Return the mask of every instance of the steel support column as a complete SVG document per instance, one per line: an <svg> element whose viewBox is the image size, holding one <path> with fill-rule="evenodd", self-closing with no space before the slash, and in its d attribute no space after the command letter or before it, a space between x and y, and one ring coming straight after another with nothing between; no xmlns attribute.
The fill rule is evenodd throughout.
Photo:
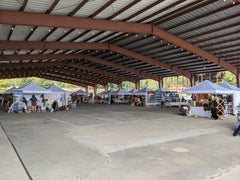
<svg viewBox="0 0 240 180"><path fill-rule="evenodd" d="M108 91L108 84L109 83L105 84L105 91Z"/></svg>
<svg viewBox="0 0 240 180"><path fill-rule="evenodd" d="M118 85L118 89L122 89L122 82L119 82Z"/></svg>
<svg viewBox="0 0 240 180"><path fill-rule="evenodd" d="M140 90L140 80L137 80L135 84L135 88L138 90Z"/></svg>
<svg viewBox="0 0 240 180"><path fill-rule="evenodd" d="M190 79L190 83L191 87L195 86L195 77L193 73Z"/></svg>
<svg viewBox="0 0 240 180"><path fill-rule="evenodd" d="M94 93L94 101L96 99L95 96L96 98L97 92L97 85L96 83L93 87Z"/></svg>
<svg viewBox="0 0 240 180"><path fill-rule="evenodd" d="M164 78L160 77L158 83L159 88L163 88L163 79Z"/></svg>
<svg viewBox="0 0 240 180"><path fill-rule="evenodd" d="M85 92L89 93L88 92L88 86L85 87Z"/></svg>
<svg viewBox="0 0 240 180"><path fill-rule="evenodd" d="M240 88L240 69L238 69L238 72L236 76L237 83L237 87Z"/></svg>

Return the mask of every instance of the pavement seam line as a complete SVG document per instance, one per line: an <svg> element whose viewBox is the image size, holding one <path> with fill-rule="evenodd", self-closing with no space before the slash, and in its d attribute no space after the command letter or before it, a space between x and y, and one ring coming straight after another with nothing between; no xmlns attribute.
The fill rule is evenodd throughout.
<svg viewBox="0 0 240 180"><path fill-rule="evenodd" d="M25 165L18 152L17 151L17 150L13 143L9 137L1 121L0 120L0 125L3 131L11 145L17 156L21 164L29 179L29 180L33 180L33 179L30 174Z"/></svg>

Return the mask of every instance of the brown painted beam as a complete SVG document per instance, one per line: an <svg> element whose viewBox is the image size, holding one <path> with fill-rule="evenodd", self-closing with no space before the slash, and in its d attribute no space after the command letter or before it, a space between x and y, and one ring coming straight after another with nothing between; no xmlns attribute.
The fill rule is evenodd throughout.
<svg viewBox="0 0 240 180"><path fill-rule="evenodd" d="M0 79L8 79L19 78L34 77L38 77L52 80L57 81L63 82L65 83L69 83L81 86L86 86L86 84L81 83L77 81L75 81L59 78L54 77L49 75L45 75L35 72L30 72L30 71L25 73L23 72L18 72L15 74L10 74L12 73L8 74L9 73L1 75L0 74Z"/></svg>
<svg viewBox="0 0 240 180"><path fill-rule="evenodd" d="M86 66L80 65L81 64L71 63L67 63L68 66L77 68L85 70L94 72L108 76L116 78L120 80L130 81L131 82L135 82L136 80L136 79L121 75L118 75L114 73L109 72L94 68Z"/></svg>
<svg viewBox="0 0 240 180"><path fill-rule="evenodd" d="M152 34L161 38L178 46L191 51L201 56L208 56L204 58L212 60L210 61L215 61L215 56L179 38L155 26L148 24L131 23L125 22L120 22L105 20L100 20L85 18L81 18L61 16L41 14L9 11L0 10L0 23L6 24L10 24L31 25L36 25L36 19L38 19L37 24L39 26L52 27L50 26L66 28L87 29L107 30L114 31L130 32L141 33L147 33ZM63 47L61 48L44 48L47 49L64 49ZM236 74L234 67L230 64L229 64ZM186 73L182 75L189 77L189 72L186 76ZM180 39L181 43L178 43ZM182 44L183 41L185 45ZM210 56L212 58L207 58ZM173 68L176 70L178 68ZM44 20L48 19L48 21ZM53 43L55 42L50 42ZM76 48L71 48L74 49Z"/></svg>
<svg viewBox="0 0 240 180"><path fill-rule="evenodd" d="M204 7L208 5L217 1L218 0L210 0L212 1L207 1L202 3L202 1L195 1L185 5L180 8L178 8L175 10L165 14L165 15L158 17L147 23L153 23L157 25L159 25L166 22L171 21L171 20L180 16L182 16L188 13L193 11Z"/></svg>
<svg viewBox="0 0 240 180"><path fill-rule="evenodd" d="M148 24L133 23L104 20L74 17L61 16L41 14L20 12L0 10L0 23L3 24L31 25L33 26L54 27L68 28L79 29L102 30L114 31L121 32L144 33L152 34L177 46L192 52L209 60L213 62L217 63L219 58L211 54L206 51L201 49L196 46L165 31L156 26ZM237 67L227 63L223 63L228 66L226 68L235 74L237 73ZM50 48L48 49L58 49L58 48ZM60 50L65 48L59 48ZM177 70L176 66L174 69ZM225 61L221 59L220 61ZM38 19L38 21L35 20ZM189 77L189 75L186 76Z"/></svg>
<svg viewBox="0 0 240 180"><path fill-rule="evenodd" d="M115 45L110 44L110 50L112 50L119 53L124 55L129 56L138 60L149 63L150 64L165 68L165 69L169 69L170 70L183 75L187 77L191 76L190 75L190 73L186 71L180 69L176 67L174 67L168 64L156 60L140 54L134 52L117 46Z"/></svg>
<svg viewBox="0 0 240 180"><path fill-rule="evenodd" d="M68 75L72 76L72 75L76 77L81 77L81 79L89 80L89 81L94 80L96 80L92 82L94 83L97 83L103 85L107 82L115 83L115 84L119 82L116 80L114 80L103 77L98 76L94 74L86 73L81 72L81 71L61 69L55 68L57 69L52 69L49 71L54 72L66 73L67 77Z"/></svg>
<svg viewBox="0 0 240 180"><path fill-rule="evenodd" d="M92 79L92 80L88 78L81 76L77 76L70 74L66 74L59 72L57 72L51 69L37 68L32 68L24 69L25 68L17 70L11 70L13 71L7 70L1 71L0 75L12 74L13 78L16 74L23 73L23 74L30 73L40 74L42 75L47 74L49 75L54 74L54 75L59 77L63 79L69 80L69 79L73 81L79 82L86 85L93 85L97 83L102 85L105 83L100 81Z"/></svg>
<svg viewBox="0 0 240 180"><path fill-rule="evenodd" d="M126 71L148 78L156 80L159 80L160 78L161 77L152 74L141 71L125 66L119 64L111 63L113 62L103 60L92 56L86 55L84 55L84 59L85 59L98 63L112 67Z"/></svg>
<svg viewBox="0 0 240 180"><path fill-rule="evenodd" d="M61 0L55 0L51 6L45 13L46 14L50 14L52 11L56 6L59 2ZM25 39L26 41L29 40L29 39L36 30L38 27L39 26L35 26L33 29L28 35Z"/></svg>
<svg viewBox="0 0 240 180"><path fill-rule="evenodd" d="M211 11L211 10L196 18L195 16L193 19L188 20L184 22L180 22L179 24L175 24L167 29L167 30L171 30L181 25L181 26L185 25L194 21L197 21L203 18L205 18L212 15L217 13L222 12L225 10L233 8L238 5L239 5L239 2L236 2L235 5L231 4L222 7L217 9L213 9L213 11Z"/></svg>
<svg viewBox="0 0 240 180"><path fill-rule="evenodd" d="M84 6L88 1L89 0L83 0L79 5L75 7L75 8L72 12L68 13L67 17L68 16L73 16L76 12L80 10L80 8ZM50 35L54 33L57 29L55 26L51 31L42 38L42 41L45 41ZM72 30L71 29L68 33L70 34Z"/></svg>
<svg viewBox="0 0 240 180"><path fill-rule="evenodd" d="M113 77L119 80L119 81L122 80L133 82L137 81L136 80L136 79L125 76L112 73L95 68L90 67L79 64L78 64L71 62L67 62L61 61L63 62L51 62L53 63L46 62L28 63L11 63L13 64L6 63L2 63L0 67L0 69L5 69L9 68L13 69L14 68L19 68L36 67L49 67L64 66L68 66L73 67L84 70L94 72L105 75L109 77Z"/></svg>
<svg viewBox="0 0 240 180"><path fill-rule="evenodd" d="M55 81L66 83L68 83L81 86L87 86L86 84L78 83L80 82L68 80L54 77L45 75L41 75L32 73L23 74L22 72L21 74L17 74L13 76L12 74L8 74L3 76L0 75L0 79L7 79L22 78L33 77L42 78Z"/></svg>
<svg viewBox="0 0 240 180"><path fill-rule="evenodd" d="M115 1L116 0L111 0L109 1L96 11L91 15L87 17L89 18L93 18L101 12ZM70 29L66 34L57 39L57 41L60 41L75 30L76 29ZM80 34L77 38L77 39L91 31L88 30ZM72 16L78 11L74 11L74 12L69 14L68 16ZM84 3L88 2L88 0L86 0L81 3L82 4L82 3L86 4ZM83 5L81 5L82 8Z"/></svg>
<svg viewBox="0 0 240 180"><path fill-rule="evenodd" d="M160 77L149 73L144 72L131 68L107 61L102 59L87 55L79 54L38 54L34 55L33 54L29 55L0 55L0 61L27 60L36 60L55 59L85 59L101 64L119 69L133 73L137 75L143 76L150 79L154 79L154 80L158 81Z"/></svg>
<svg viewBox="0 0 240 180"><path fill-rule="evenodd" d="M44 72L45 71L41 72L41 74L46 75L50 75L58 77L65 79L69 79L74 81L78 81L84 83L88 85L92 85L96 83L98 84L102 84L102 85L105 83L101 82L100 82L96 80L91 80L80 77L75 77L71 75L63 73L55 72L46 71Z"/></svg>
<svg viewBox="0 0 240 180"><path fill-rule="evenodd" d="M15 24L14 26L13 24L10 30L9 34L7 38L7 40L10 40L12 34L15 28ZM25 0L23 3L23 4L19 10L20 11L24 11L26 6L28 2L28 0Z"/></svg>
<svg viewBox="0 0 240 180"><path fill-rule="evenodd" d="M146 16L143 18L137 21L138 22L142 22L147 20L166 11L170 9L179 5L180 4L185 2L187 0L180 0L182 1L177 1L171 4L170 4L167 6L163 8L158 10L159 11L156 11L153 13L147 16Z"/></svg>
<svg viewBox="0 0 240 180"><path fill-rule="evenodd" d="M95 43L75 42L38 42L30 41L32 42L18 41L0 41L0 49L4 49L2 48L4 47L8 49L23 49L27 47L31 49L66 49L67 46L70 49L98 49L115 51L116 52L139 60L154 65L171 70L187 77L190 77L190 73L188 72L172 66L168 64L162 62L148 57L134 52L112 44L102 43Z"/></svg>
<svg viewBox="0 0 240 180"><path fill-rule="evenodd" d="M82 29L98 30L109 31L127 32L142 33L151 33L152 26L147 24L132 23L112 21L107 20L93 19L77 17L60 16L54 15L41 14L33 13L20 12L12 11L0 10L0 23L3 24L8 24L36 26L49 27L63 28Z"/></svg>
<svg viewBox="0 0 240 180"><path fill-rule="evenodd" d="M128 20L132 19L148 10L157 5L165 1L163 0L156 0L158 1L154 2L151 4L138 11L137 11L133 14L121 20L124 21L130 21ZM119 40L119 38L123 39L128 38L124 36L126 35L120 34L122 35L118 35L116 38L115 36L109 40L107 41L112 43L111 40L116 39L114 40ZM104 37L99 40L98 41L98 42L102 41L102 40L112 36L116 33L114 32L113 32L108 35ZM110 20L108 17L107 20ZM129 6L128 8L130 8Z"/></svg>
<svg viewBox="0 0 240 180"><path fill-rule="evenodd" d="M94 19L82 18L71 17L50 15L43 14L29 13L9 11L0 10L0 23L7 24L36 25L36 20L34 19L39 19L37 26L47 26L47 27L51 26L67 28L86 29L111 30L110 31L134 32L139 33L139 32L152 34L161 38L180 47L188 50L203 57L217 63L219 59L215 56L191 44L186 41L179 38L161 29L156 26L153 26L149 24L145 24L122 22L111 21L105 20L98 20ZM237 68L231 64L227 64L226 68L236 74ZM45 47L39 49L64 49L64 47L58 48ZM41 21L41 19L48 19L48 21ZM182 75L186 76L186 73ZM189 78L189 72L187 76ZM174 69L177 70L176 66ZM70 49L75 49L74 47ZM51 42L52 44L55 42ZM67 47L69 46L64 46ZM225 60L220 60L223 61Z"/></svg>
<svg viewBox="0 0 240 180"><path fill-rule="evenodd" d="M78 76L78 77L80 76L86 79L95 79L99 81L100 82L104 82L104 83L108 82L117 83L119 82L116 80L110 79L112 78L107 78L103 76L100 76L98 73L97 75L92 73L85 73L79 70L75 71L77 70L66 69L68 70L64 69L60 69L56 68L51 70L53 71L62 72L74 75L74 76Z"/></svg>
<svg viewBox="0 0 240 180"><path fill-rule="evenodd" d="M110 20L122 13L128 9L136 4L142 0L135 0L123 8L116 12L112 15L106 18L106 20ZM105 32L106 31L103 31L99 32L92 36L84 40L86 42L87 42L92 39L97 37ZM83 33L83 35L80 35L73 39L77 39L83 36L85 34L86 34L87 31Z"/></svg>
<svg viewBox="0 0 240 180"><path fill-rule="evenodd" d="M202 49L195 46L190 43L175 36L159 28L156 28L154 25L153 30L153 34L164 39L173 44L184 49L186 49L191 52L209 60L210 61L215 63L225 68L235 74L237 73L237 67L232 65L233 64L228 63L222 59L221 59L214 55Z"/></svg>

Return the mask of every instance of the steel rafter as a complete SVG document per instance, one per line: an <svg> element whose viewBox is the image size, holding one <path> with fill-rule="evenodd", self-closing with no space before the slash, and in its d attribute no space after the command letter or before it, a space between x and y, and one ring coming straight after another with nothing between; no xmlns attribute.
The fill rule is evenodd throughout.
<svg viewBox="0 0 240 180"><path fill-rule="evenodd" d="M176 45L183 48L188 50L203 57L221 65L226 65L224 66L235 74L237 73L237 67L236 67L213 55L189 43L175 36L170 34L155 26L144 24L130 23L124 24L126 23L127 22L115 22L103 20L88 19L89 21L91 20L93 24L94 22L98 22L98 27L95 26L96 24L93 25L86 22L86 18L73 18L71 17L72 22L73 22L72 26L76 28L77 24L74 24L75 21L76 19L81 20L81 23L77 23L82 27L86 26L88 23L88 28L86 27L88 29L100 29L101 31L101 25L111 29L111 25L118 23L118 24L117 28L116 26L114 27L115 31L131 32L135 32L140 31L135 29L136 28L142 27L141 30L144 33L148 32ZM48 18L59 19L68 18L70 17L59 16L52 16L46 15L50 17ZM24 16L25 15L30 13L27 13L7 11L9 16L9 12L10 12L10 16L14 14L15 13L17 13ZM33 17L37 16L42 18L46 16L45 14L37 14L31 13ZM64 24L60 25L59 23L51 24L54 26L65 26ZM127 25L127 30L126 27L118 27L123 24ZM0 21L2 21L6 23L6 21L3 17ZM9 21L9 17L13 22L12 18L8 16L7 19L8 22ZM32 18L28 18L28 23L30 23L31 19ZM5 11L0 11L0 15L3 12L7 12ZM43 26L47 26L48 23L47 23ZM150 30L149 27L153 27ZM19 18L14 18L17 19ZM12 23L15 24L17 23Z"/></svg>
<svg viewBox="0 0 240 180"><path fill-rule="evenodd" d="M12 75L18 74L16 73L32 72L32 71L37 73L38 74L53 74L62 78L69 79L79 82L84 83L88 85L93 85L97 83L103 85L106 83L100 80L102 79L100 79L93 77L92 79L88 77L82 76L73 76L75 75L59 72L63 70L58 70L58 71L50 69L39 68L35 68L29 69L29 68L27 69L21 69L17 70L7 71L6 70L1 72L1 75L5 75L8 71L9 74L10 72L15 74Z"/></svg>
<svg viewBox="0 0 240 180"><path fill-rule="evenodd" d="M72 16L84 6L88 1L89 0L83 0L72 12L68 13L69 14L67 16L71 17ZM58 29L55 27L54 27L49 33L42 38L42 41L44 41L53 33Z"/></svg>
<svg viewBox="0 0 240 180"><path fill-rule="evenodd" d="M15 28L15 25L12 25L11 29L7 38L7 40L10 40L12 34ZM23 4L19 10L20 11L24 11L26 6L28 2L28 0L25 0L23 3Z"/></svg>
<svg viewBox="0 0 240 180"><path fill-rule="evenodd" d="M57 67L59 66L72 67L80 69L87 71L93 72L104 75L109 78L109 82L113 78L117 79L119 82L124 80L125 81L136 82L136 79L125 76L112 73L95 68L90 67L72 62L68 62L63 61L59 62L47 62L29 63L11 63L13 64L6 63L2 63L0 67L0 69L5 69L9 68L13 69L18 68L37 67Z"/></svg>
<svg viewBox="0 0 240 180"><path fill-rule="evenodd" d="M50 14L59 2L61 0L55 0L51 6L45 13L46 14ZM33 30L29 33L25 40L26 41L30 40L29 39L36 30L38 27L39 26L34 26Z"/></svg>
<svg viewBox="0 0 240 180"><path fill-rule="evenodd" d="M0 74L1 79L19 78L32 77L40 77L43 78L44 76L46 80L46 77L52 77L51 78L51 80L59 81L67 83L76 84L74 85L86 86L90 84L85 84L79 81L75 81L68 79L61 78L59 77L57 78L53 76L48 75L44 75L40 72L33 72L29 70L28 72L21 72L19 71L14 73L16 74L13 74L9 72L2 74ZM47 78L48 79L50 78Z"/></svg>
<svg viewBox="0 0 240 180"><path fill-rule="evenodd" d="M189 72L180 69L170 65L145 56L137 53L117 46L112 44L102 43L92 43L76 42L78 43L72 42L36 42L30 41L32 42L26 41L28 42L22 41L0 41L0 48L4 47L10 49L15 49L27 47L31 49L66 49L67 46L70 49L80 49L78 50L85 49L98 49L114 51L120 54L122 54L139 60L144 62L171 70L175 72L183 75L187 77L191 76Z"/></svg>
<svg viewBox="0 0 240 180"><path fill-rule="evenodd" d="M93 62L102 64L108 66L112 67L126 71L133 73L137 75L143 76L147 78L156 80L157 82L160 78L161 77L155 75L139 71L135 69L131 68L107 61L102 59L87 55L81 54L47 54L49 55L43 54L37 54L35 55L0 55L0 61L10 61L15 60L13 61L20 60L39 60L62 59L66 60L67 58L68 60L75 59L84 59L89 60Z"/></svg>

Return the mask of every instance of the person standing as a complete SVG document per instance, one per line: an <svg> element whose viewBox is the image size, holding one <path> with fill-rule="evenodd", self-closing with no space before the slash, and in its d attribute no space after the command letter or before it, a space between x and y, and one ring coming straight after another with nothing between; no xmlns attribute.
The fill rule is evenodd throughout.
<svg viewBox="0 0 240 180"><path fill-rule="evenodd" d="M27 101L25 97L22 98L23 102L23 107L25 113L27 110Z"/></svg>
<svg viewBox="0 0 240 180"><path fill-rule="evenodd" d="M33 96L32 94L32 98L30 100L32 103L32 110L35 114L37 111L37 107L36 109L37 103L37 99L34 94Z"/></svg>
<svg viewBox="0 0 240 180"><path fill-rule="evenodd" d="M136 107L138 104L138 97L136 95L134 98L134 103Z"/></svg>
<svg viewBox="0 0 240 180"><path fill-rule="evenodd" d="M217 98L215 97L211 102L210 106L211 112L211 118L216 119L218 119L217 107L218 103L217 102Z"/></svg>

